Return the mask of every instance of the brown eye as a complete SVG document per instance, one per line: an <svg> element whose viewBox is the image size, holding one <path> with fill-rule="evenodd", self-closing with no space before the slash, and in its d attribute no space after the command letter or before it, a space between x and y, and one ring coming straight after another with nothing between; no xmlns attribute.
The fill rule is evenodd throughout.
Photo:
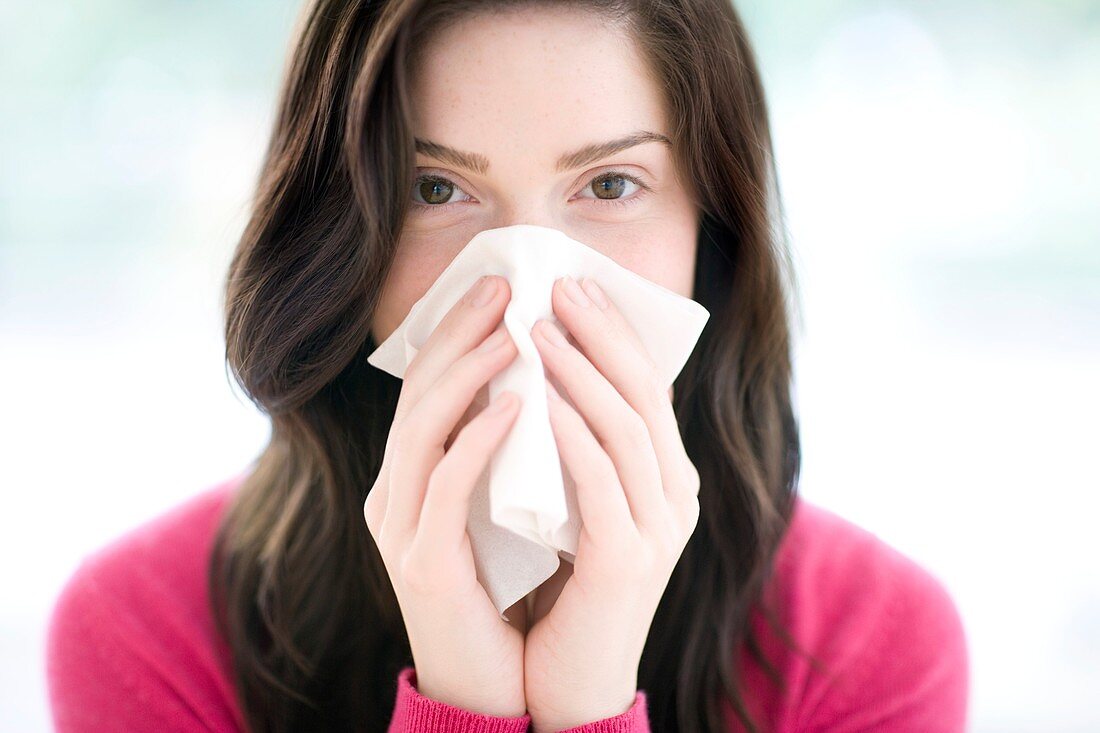
<svg viewBox="0 0 1100 733"><path fill-rule="evenodd" d="M600 176L593 180L591 184L591 190L596 194L597 198L606 199L614 199L621 198L622 193L625 189L627 180L624 176L616 174L607 174L609 175Z"/></svg>
<svg viewBox="0 0 1100 733"><path fill-rule="evenodd" d="M608 171L593 178L585 188L581 189L581 197L598 200L603 204L620 207L631 206L644 200L651 190L651 186L635 176L619 171ZM588 192L596 193L595 196L584 195ZM634 187L633 190L627 187Z"/></svg>
<svg viewBox="0 0 1100 733"><path fill-rule="evenodd" d="M415 190L422 198L423 203L434 205L443 204L447 202L455 188L451 182L443 178L429 177L419 177L416 182Z"/></svg>

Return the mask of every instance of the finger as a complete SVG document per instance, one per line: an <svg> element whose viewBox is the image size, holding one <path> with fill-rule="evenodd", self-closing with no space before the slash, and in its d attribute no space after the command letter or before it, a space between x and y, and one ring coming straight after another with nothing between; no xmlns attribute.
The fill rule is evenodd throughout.
<svg viewBox="0 0 1100 733"><path fill-rule="evenodd" d="M407 367L393 422L398 423L423 397L427 391L453 363L484 340L500 322L505 308L510 299L510 288L506 279L496 275L486 275L475 283L460 300L455 303L429 336ZM488 296L488 300L478 305L478 295ZM478 291L479 284L484 284L487 291Z"/></svg>
<svg viewBox="0 0 1100 733"><path fill-rule="evenodd" d="M624 540L638 533L614 464L594 436L582 417L566 403L547 380L548 408L552 428L561 458L576 484L577 501L584 530L596 545L620 546Z"/></svg>
<svg viewBox="0 0 1100 733"><path fill-rule="evenodd" d="M632 324L592 279L584 278L579 286L569 278L563 278L555 283L552 299L555 314L573 336L582 352L619 392L647 425L660 469L663 490L669 499L683 499L686 493L691 493L691 478L694 468L688 458L669 396L669 387L660 383L655 365ZM582 305L575 302L574 297L588 304Z"/></svg>
<svg viewBox="0 0 1100 733"><path fill-rule="evenodd" d="M477 348L457 360L430 386L422 399L414 405L396 430L395 447L399 460L395 460L391 468L391 483L384 522L403 531L414 531L418 521L429 476L444 455L444 443L483 385L510 362L518 352L506 330L500 327Z"/></svg>
<svg viewBox="0 0 1100 733"><path fill-rule="evenodd" d="M573 404L613 462L626 495L634 521L641 527L658 527L668 521L667 507L661 483L662 478L647 425L609 381L595 368L588 358L565 340L557 326L545 320L539 320L533 329L534 339L544 364L558 379Z"/></svg>
<svg viewBox="0 0 1100 733"><path fill-rule="evenodd" d="M469 499L477 480L484 471L492 455L513 424L518 414L521 400L515 392L504 391L458 433L450 449L439 462L430 475L414 542L427 552L426 557L441 557L445 553L454 553L459 549L465 536L469 512Z"/></svg>

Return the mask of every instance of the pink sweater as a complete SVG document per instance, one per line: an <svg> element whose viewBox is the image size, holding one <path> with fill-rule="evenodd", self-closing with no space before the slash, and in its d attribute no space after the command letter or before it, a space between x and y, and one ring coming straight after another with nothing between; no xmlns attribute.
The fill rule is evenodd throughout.
<svg viewBox="0 0 1100 733"><path fill-rule="evenodd" d="M745 652L736 660L746 678L750 710L774 732L856 733L861 731L954 732L965 731L969 680L968 651L963 626L952 599L934 576L869 532L799 497L792 522L777 557L776 578L768 591L781 594L786 611L782 620L799 643L836 671L834 679L823 675L785 647L757 614L751 622L764 639L764 651L789 683L786 693L779 691ZM56 731L246 731L237 703L224 642L217 637L207 606L205 567L217 521L239 476L202 492L87 556L65 585L50 615L47 648L47 677L51 709ZM511 733L530 729L530 716L500 718L473 713L418 694L414 668L405 667L395 681L395 708L388 732ZM571 729L569 733L649 733L645 691L639 690L629 711ZM728 703L724 705L729 731L743 731Z"/></svg>

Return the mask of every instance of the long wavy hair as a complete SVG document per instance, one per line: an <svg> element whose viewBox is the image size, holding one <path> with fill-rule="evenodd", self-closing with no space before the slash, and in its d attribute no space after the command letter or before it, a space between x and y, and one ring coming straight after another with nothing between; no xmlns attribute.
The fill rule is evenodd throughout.
<svg viewBox="0 0 1100 733"><path fill-rule="evenodd" d="M234 495L218 529L208 571L214 618L231 651L238 701L250 731L385 731L393 710L396 674L413 660L396 596L363 516L364 500L379 471L402 382L366 363L375 347L369 327L396 248L414 176L415 160L408 91L410 55L439 27L467 13L540 4L497 0L317 0L304 8L296 26L268 148L260 170L251 215L230 263L224 294L226 358L233 379L272 422L271 439ZM692 186L701 213L693 296L712 316L674 386L674 408L686 449L700 476L700 518L663 595L642 654L638 678L655 731L726 731L720 702L726 700L747 730L760 730L747 708L736 661L744 646L778 686L785 684L750 629L749 614L757 606L788 645L799 651L762 593L793 510L800 462L798 429L791 398L790 324L795 291L761 76L743 24L728 0L577 0L568 6L601 14L629 32L643 50L668 105L676 165Z"/></svg>

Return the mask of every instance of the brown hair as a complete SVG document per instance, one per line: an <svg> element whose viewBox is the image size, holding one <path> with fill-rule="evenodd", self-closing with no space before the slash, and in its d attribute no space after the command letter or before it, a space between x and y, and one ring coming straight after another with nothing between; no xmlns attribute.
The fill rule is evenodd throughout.
<svg viewBox="0 0 1100 733"><path fill-rule="evenodd" d="M383 563L363 518L363 502L377 475L402 382L365 362L375 347L369 326L399 238L415 166L407 77L411 55L439 25L490 7L539 6L538 0L389 0L318 0L305 7L295 34L252 211L229 268L225 296L226 359L234 378L273 424L270 442L238 490L218 530L208 574L215 618L230 647L239 703L251 731L385 731L392 713L397 672L413 662L400 611ZM726 0L578 0L569 6L596 12L627 29L641 46L665 95L677 164L694 189L701 214L693 297L712 313L697 347L674 384L674 407L687 451L700 476L700 517L653 618L638 674L655 731L725 731L719 701L725 697L747 729L758 731L746 709L736 663L743 644L777 684L784 684L751 632L748 613L757 605L788 644L793 644L762 597L793 508L800 462L798 427L792 407L788 295L794 291L764 94L753 52L736 10Z"/></svg>

